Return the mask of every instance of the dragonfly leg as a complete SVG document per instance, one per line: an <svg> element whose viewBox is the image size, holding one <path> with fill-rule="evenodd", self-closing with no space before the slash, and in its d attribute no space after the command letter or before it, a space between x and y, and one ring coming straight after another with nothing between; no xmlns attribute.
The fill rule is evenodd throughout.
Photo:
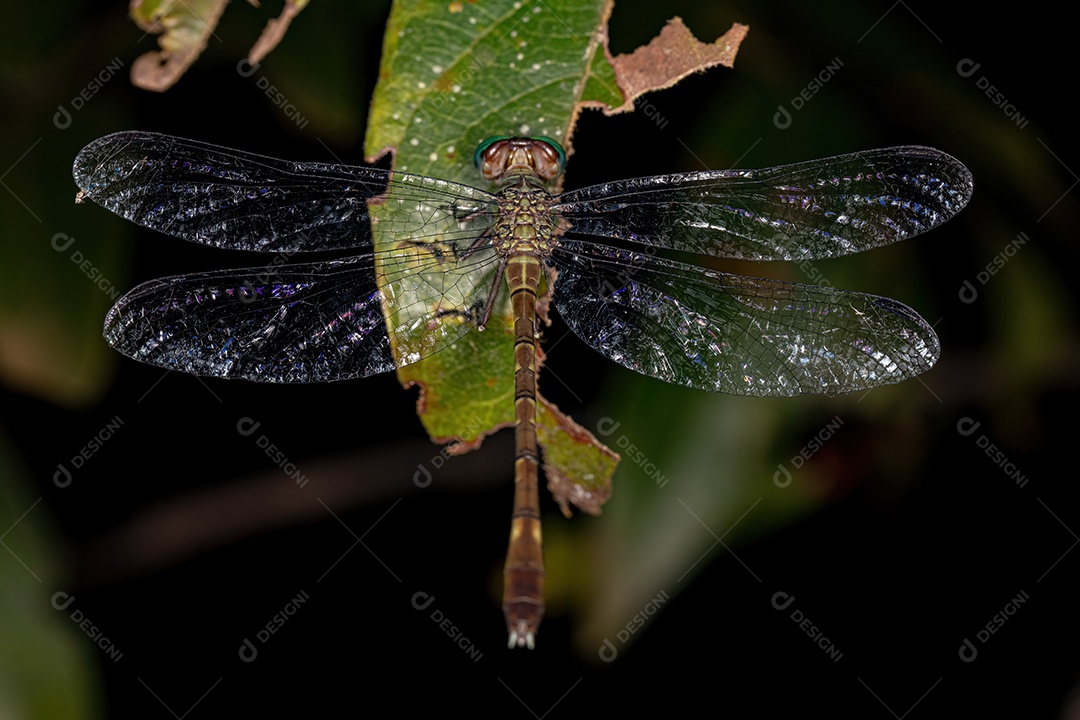
<svg viewBox="0 0 1080 720"><path fill-rule="evenodd" d="M492 285L477 324L477 330L484 330L488 324L502 280L504 272L507 267L508 259L502 256L496 271L493 275L493 280Z"/></svg>

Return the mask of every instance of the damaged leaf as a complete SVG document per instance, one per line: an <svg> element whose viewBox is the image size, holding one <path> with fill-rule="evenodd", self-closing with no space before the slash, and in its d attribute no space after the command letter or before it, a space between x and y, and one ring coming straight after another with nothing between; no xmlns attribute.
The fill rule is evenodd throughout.
<svg viewBox="0 0 1080 720"><path fill-rule="evenodd" d="M174 85L204 50L229 0L188 0L184 2L167 2L163 0L131 0L130 15L139 27L148 33L161 35L157 40L161 51L142 54L132 65L131 78L134 85L146 90L162 92ZM307 0L287 0L279 18L269 20L265 29L249 52L248 61L255 65L280 42L293 18L307 5ZM254 5L259 5L255 0L248 0Z"/></svg>
<svg viewBox="0 0 1080 720"><path fill-rule="evenodd" d="M614 114L633 110L633 100L645 93L671 87L687 76L705 71L719 65L731 68L739 48L748 31L748 26L736 23L722 36L712 43L702 43L696 39L678 16L672 18L659 34L648 44L638 48L629 54L622 54L612 58L608 52L606 32L604 46L606 55L614 74L615 82L622 96L623 103L616 106L611 97L596 97L585 104L603 108L606 114Z"/></svg>
<svg viewBox="0 0 1080 720"><path fill-rule="evenodd" d="M380 81L373 99L366 143L369 156L393 149L396 169L483 186L472 160L477 145L491 135L547 135L565 144L571 133L582 79L599 48L597 29L610 12L610 3L561 0L543 5L523 5L512 0L478 4L425 2L395 4L385 35ZM418 413L430 435L438 441L458 441L454 453L477 447L486 435L514 424L514 383L513 322L505 292L484 331L472 331L456 343L421 362L397 370L402 384L421 387ZM575 478L579 468L597 466L589 455L614 455L558 411L537 413L546 464L552 472ZM583 493L559 492L565 498L576 497L598 509L605 496L598 488L609 481L615 462L611 463L605 478L596 478ZM373 207L377 248L389 248L402 239L380 232L378 205Z"/></svg>
<svg viewBox="0 0 1080 720"><path fill-rule="evenodd" d="M731 62L746 27L738 25L714 44L698 43L676 17L651 44L629 55L612 59L607 49L607 21L614 3L559 0L533 5L507 0L481 4L423 1L395 4L385 34L379 83L374 94L365 145L369 158L392 150L396 169L480 186L471 158L480 142L491 135L551 136L568 150L580 108L601 106L608 112L632 110L634 98L650 90L670 86L689 73ZM513 322L505 292L484 331L470 331L464 338L421 362L398 368L399 380L406 386L420 386L418 413L430 435L439 442L456 442L453 453L475 449L486 435L514 424ZM619 458L591 434L538 395L538 435L550 488L565 514L571 505L595 515L611 493L611 479ZM378 204L372 208L377 249L389 249L402 239L380 231Z"/></svg>
<svg viewBox="0 0 1080 720"><path fill-rule="evenodd" d="M160 51L143 54L132 64L131 77L133 85L146 90L161 92L172 86L194 62L204 49L225 7L227 0L190 0L186 3L174 3L161 0L132 0L130 14L140 28L148 33L159 34Z"/></svg>
<svg viewBox="0 0 1080 720"><path fill-rule="evenodd" d="M253 65L258 63L281 42L291 22L307 4L307 0L287 0L280 17L268 20L267 24L262 33L248 54L248 61Z"/></svg>
<svg viewBox="0 0 1080 720"><path fill-rule="evenodd" d="M544 448L544 467L549 489L565 516L570 517L570 504L587 513L597 516L611 493L611 479L620 460L619 455L600 443L597 438L560 411L555 405L541 397L538 407L538 441Z"/></svg>

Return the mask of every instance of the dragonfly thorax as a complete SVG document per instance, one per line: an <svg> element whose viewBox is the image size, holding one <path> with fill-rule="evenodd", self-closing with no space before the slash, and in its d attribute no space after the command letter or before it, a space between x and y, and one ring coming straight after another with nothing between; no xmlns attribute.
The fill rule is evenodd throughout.
<svg viewBox="0 0 1080 720"><path fill-rule="evenodd" d="M514 254L530 254L545 257L552 252L558 220L551 210L553 198L546 186L561 174L565 166L566 153L557 142L547 137L525 138L497 136L484 140L477 149L474 161L484 178L500 184L498 194L499 216L490 233L495 249L504 257Z"/></svg>
<svg viewBox="0 0 1080 720"><path fill-rule="evenodd" d="M550 254L556 241L555 231L558 226L558 217L552 209L554 198L534 174L519 174L508 179L506 185L497 195L499 212L491 231L492 242L497 252L505 256L513 254L533 254L545 257Z"/></svg>

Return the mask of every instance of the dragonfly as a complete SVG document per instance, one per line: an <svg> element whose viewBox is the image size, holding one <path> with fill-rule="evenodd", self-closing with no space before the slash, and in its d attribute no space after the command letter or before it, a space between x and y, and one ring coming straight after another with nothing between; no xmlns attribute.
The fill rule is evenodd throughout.
<svg viewBox="0 0 1080 720"><path fill-rule="evenodd" d="M706 171L622 179L555 194L549 189L566 167L566 153L553 138L491 137L480 143L473 160L490 189L378 167L287 161L152 132L128 131L95 139L78 154L73 170L79 194L132 222L178 238L220 248L276 253L290 261L267 266L193 273L144 282L118 300L105 319L104 337L112 347L136 360L191 374L272 383L314 383L366 377L421 361L484 327L507 302L512 313L515 363L515 490L502 597L510 647L533 647L545 605L536 426L538 296L549 291L562 319L583 341L611 360L644 375L699 390L751 396L836 395L901 382L930 369L941 354L938 338L927 321L901 302L861 292L731 274L711 267L708 258L799 261L838 257L908 239L946 222L966 205L974 187L969 169L945 152L915 145L877 149L757 170ZM293 263L292 255L309 251L350 251L341 257ZM391 246L375 245L372 220L393 239ZM702 259L695 265L671 256L690 253Z"/></svg>

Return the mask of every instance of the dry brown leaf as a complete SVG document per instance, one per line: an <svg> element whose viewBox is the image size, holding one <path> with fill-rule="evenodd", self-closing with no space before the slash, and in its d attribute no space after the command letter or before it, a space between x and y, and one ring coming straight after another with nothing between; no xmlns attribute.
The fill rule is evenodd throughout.
<svg viewBox="0 0 1080 720"><path fill-rule="evenodd" d="M672 18L659 34L648 44L628 53L608 58L614 70L616 82L625 97L623 106L604 110L608 114L632 111L634 99L645 93L670 87L689 75L720 65L731 68L741 43L749 30L749 26L736 23L722 36L712 43L704 43L697 40L678 16ZM605 37L604 47L607 54L607 42Z"/></svg>
<svg viewBox="0 0 1080 720"><path fill-rule="evenodd" d="M174 85L204 50L229 0L193 0L170 4L163 12L161 4L132 0L130 6L130 14L140 28L149 33L158 34L159 51L143 54L133 63L131 75L133 85L147 90L162 92ZM279 17L269 21L248 55L251 64L255 65L280 43L293 19L307 4L308 0L288 0ZM259 6L255 0L248 0L252 5Z"/></svg>
<svg viewBox="0 0 1080 720"><path fill-rule="evenodd" d="M168 13L154 11L148 14L144 8L142 0L131 0L130 14L140 28L148 33L159 34L158 43L161 51L145 53L136 59L131 68L131 80L134 85L143 89L162 93L173 85L194 62L204 49L218 22L228 0L212 0L171 7Z"/></svg>
<svg viewBox="0 0 1080 720"><path fill-rule="evenodd" d="M291 22L307 4L307 0L287 0L280 17L269 20L261 35L249 52L248 59L251 64L257 64L271 51L278 45L283 38Z"/></svg>

